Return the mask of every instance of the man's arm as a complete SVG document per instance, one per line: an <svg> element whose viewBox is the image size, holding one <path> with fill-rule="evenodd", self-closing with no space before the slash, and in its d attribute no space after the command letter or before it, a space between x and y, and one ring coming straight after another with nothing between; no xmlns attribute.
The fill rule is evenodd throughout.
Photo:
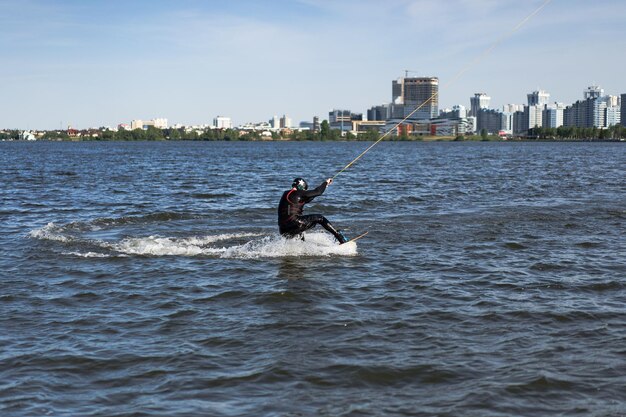
<svg viewBox="0 0 626 417"><path fill-rule="evenodd" d="M320 184L319 186L312 190L305 191L301 194L306 198L311 199L318 196L322 195L326 189L328 185L332 184L332 178L329 178Z"/></svg>

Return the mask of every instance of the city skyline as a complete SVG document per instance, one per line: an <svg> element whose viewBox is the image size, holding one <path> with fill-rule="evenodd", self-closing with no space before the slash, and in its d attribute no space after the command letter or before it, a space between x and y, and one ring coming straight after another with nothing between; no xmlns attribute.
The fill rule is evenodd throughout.
<svg viewBox="0 0 626 417"><path fill-rule="evenodd" d="M235 125L265 120L276 114L288 114L295 122L326 116L331 109L349 109L363 113L373 106L391 102L390 80L403 77L407 68L410 76L439 77L439 109L460 105L468 107L475 92L486 92L494 109L507 104L525 104L527 93L540 89L550 92L550 100L569 104L581 99L584 88L599 84L608 94L619 95L626 92L626 81L623 76L626 29L619 25L626 15L626 9L619 1L607 0L594 3L553 0L535 17L450 86L445 85L466 65L518 22L542 4L543 0L527 2L461 1L444 2L393 0L382 5L372 1L333 2L325 0L273 1L260 4L251 1L219 2L182 1L178 3L137 1L131 2L25 1L0 1L0 47L4 57L11 57L0 70L4 95L0 109L0 128L53 129L70 125L81 128L127 123L133 119L168 118L171 122L189 125L206 123L218 115L231 116Z"/></svg>

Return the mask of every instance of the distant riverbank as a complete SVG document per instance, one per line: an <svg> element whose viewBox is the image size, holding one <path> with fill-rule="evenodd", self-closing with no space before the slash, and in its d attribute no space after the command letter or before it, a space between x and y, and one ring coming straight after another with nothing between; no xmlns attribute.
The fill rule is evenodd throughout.
<svg viewBox="0 0 626 417"><path fill-rule="evenodd" d="M161 129L150 126L146 129L125 130L127 129L112 130L105 128L79 130L75 129L40 131L0 130L0 140L100 141L236 141L378 141L382 134L376 129L356 133L349 131L342 134L339 130L329 128L328 123L322 123L319 131L293 129L269 130L219 129L207 128L203 129L171 128ZM616 125L605 129L595 128L564 127L554 128L533 128L523 135L506 135L490 134L483 128L479 134L436 136L417 134L422 132L402 130L399 135L395 132L387 135L384 140L393 141L531 141L537 140L546 141L615 141L626 140L626 126Z"/></svg>

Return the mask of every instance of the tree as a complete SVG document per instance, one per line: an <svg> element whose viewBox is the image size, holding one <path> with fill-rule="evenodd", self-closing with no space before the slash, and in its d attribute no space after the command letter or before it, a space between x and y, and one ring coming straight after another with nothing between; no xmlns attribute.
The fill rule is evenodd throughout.
<svg viewBox="0 0 626 417"><path fill-rule="evenodd" d="M145 132L145 140L155 141L156 140L164 140L164 136L162 130L153 126L148 126L148 128Z"/></svg>
<svg viewBox="0 0 626 417"><path fill-rule="evenodd" d="M360 135L359 138L368 141L377 141L379 138L379 133L377 129L375 128L369 128L365 133Z"/></svg>
<svg viewBox="0 0 626 417"><path fill-rule="evenodd" d="M320 126L320 138L321 140L325 140L330 139L330 126L327 120L323 120Z"/></svg>
<svg viewBox="0 0 626 417"><path fill-rule="evenodd" d="M102 130L100 134L100 139L103 140L108 141L113 140L117 137L116 136L115 132L113 132L107 129L108 130Z"/></svg>
<svg viewBox="0 0 626 417"><path fill-rule="evenodd" d="M484 128L482 128L480 133L481 137L482 140L484 141L488 140L488 133L486 129Z"/></svg>
<svg viewBox="0 0 626 417"><path fill-rule="evenodd" d="M177 129L173 128L169 130L169 132L168 136L170 140L180 140L181 138L181 132Z"/></svg>
<svg viewBox="0 0 626 417"><path fill-rule="evenodd" d="M132 140L136 141L140 141L145 140L145 132L143 129L137 128L131 131L132 139Z"/></svg>

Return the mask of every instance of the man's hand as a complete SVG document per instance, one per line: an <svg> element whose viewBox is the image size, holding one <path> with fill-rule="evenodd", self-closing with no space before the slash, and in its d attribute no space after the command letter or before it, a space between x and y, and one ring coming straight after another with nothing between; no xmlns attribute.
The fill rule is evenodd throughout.
<svg viewBox="0 0 626 417"><path fill-rule="evenodd" d="M332 178L328 178L326 181L327 185L331 185L333 183L333 179Z"/></svg>

